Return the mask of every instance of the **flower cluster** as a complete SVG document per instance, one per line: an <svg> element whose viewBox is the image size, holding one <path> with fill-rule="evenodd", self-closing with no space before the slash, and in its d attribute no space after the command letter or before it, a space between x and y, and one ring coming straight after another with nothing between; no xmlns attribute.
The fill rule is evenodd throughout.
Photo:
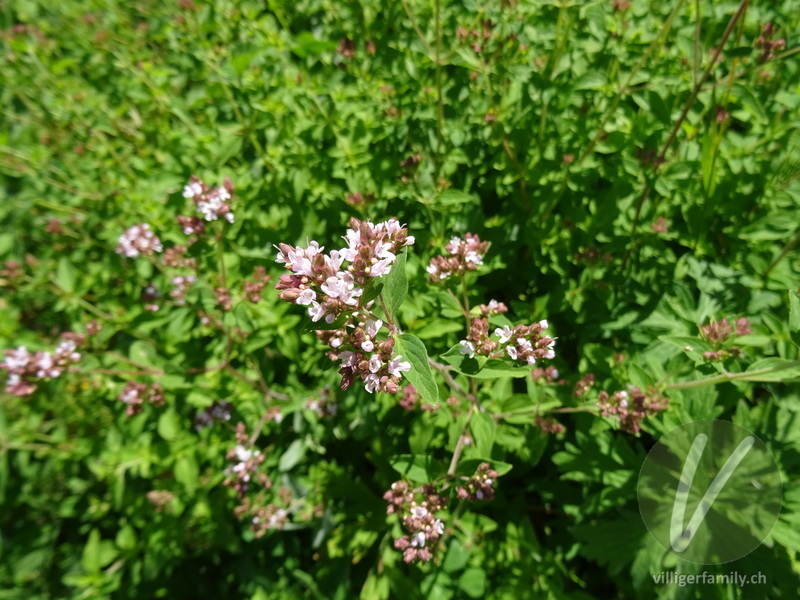
<svg viewBox="0 0 800 600"><path fill-rule="evenodd" d="M780 52L785 48L786 44L785 39L779 39L773 42L771 39L775 31L774 23L768 22L762 26L761 34L757 39L755 43L755 47L763 51L759 58L760 62L766 62L774 58L776 52Z"/></svg>
<svg viewBox="0 0 800 600"><path fill-rule="evenodd" d="M331 324L342 312L352 312L358 309L365 284L371 279L389 274L396 259L396 255L403 247L414 243L414 237L394 218L376 225L353 218L345 237L347 247L323 255L323 248L314 240L305 248L279 244L276 262L284 264L293 274L281 276L276 288L281 291L280 299L308 307L308 313L314 322L324 319ZM344 263L350 263L345 269Z"/></svg>
<svg viewBox="0 0 800 600"><path fill-rule="evenodd" d="M249 487L252 476L256 473L264 487L269 487L268 481L265 475L257 473L259 466L264 462L265 457L260 451L245 447L241 443L228 452L226 458L234 464L225 470L227 477L224 484L237 492L237 497L241 500L245 495Z"/></svg>
<svg viewBox="0 0 800 600"><path fill-rule="evenodd" d="M391 489L385 493L383 497L389 504L387 514L401 514L404 527L409 533L394 540L394 548L403 551L404 561L408 563L418 560L426 563L432 559L439 539L444 533L445 528L443 522L435 517L435 513L444 509L447 503L446 499L438 493L432 485L428 484L422 487L420 491L412 490L404 481L399 481L392 484ZM418 501L419 494L423 498Z"/></svg>
<svg viewBox="0 0 800 600"><path fill-rule="evenodd" d="M20 263L14 260L6 260L4 263L4 268L0 272L0 285L10 285L17 282L18 280L22 278L23 272Z"/></svg>
<svg viewBox="0 0 800 600"><path fill-rule="evenodd" d="M507 306L503 303L493 299L487 304L482 304L478 306L478 310L480 311L480 315L484 318L491 316L502 314L508 312Z"/></svg>
<svg viewBox="0 0 800 600"><path fill-rule="evenodd" d="M211 406L197 413L194 419L194 424L197 431L207 427L211 427L216 421L229 421L233 407L231 404L225 401L214 401Z"/></svg>
<svg viewBox="0 0 800 600"><path fill-rule="evenodd" d="M540 428L543 433L552 433L557 434L565 431L565 426L550 418L541 417L537 415L534 420L534 425Z"/></svg>
<svg viewBox="0 0 800 600"><path fill-rule="evenodd" d="M225 287L218 287L214 289L214 293L216 298L217 305L220 306L223 311L228 311L232 310L233 304L229 289Z"/></svg>
<svg viewBox="0 0 800 600"><path fill-rule="evenodd" d="M202 237L205 233L205 226L203 222L199 217L195 216L187 217L189 216L178 216L177 219L180 226L184 234L188 236L195 236Z"/></svg>
<svg viewBox="0 0 800 600"><path fill-rule="evenodd" d="M165 250L162 262L165 266L175 268L182 268L197 269L197 262L195 258L184 256L187 250L186 246L176 245Z"/></svg>
<svg viewBox="0 0 800 600"><path fill-rule="evenodd" d="M734 330L726 318L724 318L719 321L713 321L706 325L700 327L701 333L705 339L713 343L720 343L725 341L730 337ZM739 318L735 324L735 335L740 336L752 333L749 326L749 322L747 318Z"/></svg>
<svg viewBox="0 0 800 600"><path fill-rule="evenodd" d="M640 433L640 422L646 417L666 409L669 400L656 391L650 390L646 393L637 387L630 387L628 391L618 391L611 395L604 391L600 392L596 405L600 410L600 415L604 417L613 417L618 418L621 430L636 434Z"/></svg>
<svg viewBox="0 0 800 600"><path fill-rule="evenodd" d="M492 358L507 356L513 360L532 365L542 359L553 359L555 355L554 347L556 339L542 334L549 326L546 319L528 326L518 325L513 328L507 325L495 329L494 335L498 337L498 341L490 339L488 319L476 318L471 321L469 333L467 339L460 342L460 353L473 358L475 354Z"/></svg>
<svg viewBox="0 0 800 600"><path fill-rule="evenodd" d="M531 374L533 381L538 382L542 382L550 384L564 385L567 381L563 379L559 379L559 371L552 365L545 368L540 368L538 367L533 370Z"/></svg>
<svg viewBox="0 0 800 600"><path fill-rule="evenodd" d="M183 197L192 199L198 210L206 221L213 221L223 218L230 223L234 223L234 215L228 201L232 199L234 187L230 179L226 177L223 187L210 188L196 176L192 175L189 183L183 188ZM179 217L179 222L187 235L202 235L204 228L195 221L188 217Z"/></svg>
<svg viewBox="0 0 800 600"><path fill-rule="evenodd" d="M334 416L338 410L338 406L332 393L328 385L320 390L317 397L307 399L304 403L304 408L316 412L318 417L322 418L325 417Z"/></svg>
<svg viewBox="0 0 800 600"><path fill-rule="evenodd" d="M185 294L188 288L196 283L197 277L193 274L183 276L176 276L172 278L173 289L170 291L170 295L177 306L182 306L186 304Z"/></svg>
<svg viewBox="0 0 800 600"><path fill-rule="evenodd" d="M453 237L444 249L450 254L446 256L442 255L432 258L426 270L429 275L429 281L436 283L443 281L453 275L462 275L467 271L476 270L478 266L483 264L483 258L488 249L488 242L481 242L479 237L467 232L465 241L458 237Z"/></svg>
<svg viewBox="0 0 800 600"><path fill-rule="evenodd" d="M593 373L589 373L576 383L573 391L573 395L578 398L583 397L590 388L594 385L595 381L595 376Z"/></svg>
<svg viewBox="0 0 800 600"><path fill-rule="evenodd" d="M140 254L147 255L163 252L163 248L162 244L158 237L152 232L149 224L145 223L140 223L130 227L119 237L116 252L124 256L131 258L137 258Z"/></svg>
<svg viewBox="0 0 800 600"><path fill-rule="evenodd" d="M368 392L373 393L377 390L395 395L399 390L399 383L403 372L411 370L410 363L402 360L402 355L393 356L394 350L394 339L390 338L383 341L377 340L377 335L383 324L381 320L370 319L366 321L358 321L349 333L346 327L332 332L325 331L318 333L334 350L328 354L334 360L340 360L340 368L339 372L342 376L341 389L346 390L356 379L363 381ZM352 350L342 350L342 348L352 348Z"/></svg>
<svg viewBox="0 0 800 600"><path fill-rule="evenodd" d="M336 330L319 330L316 335L333 350L328 353L330 359L340 361L341 387L344 391L357 379L362 380L370 394L378 390L392 394L397 393L402 372L410 370L411 364L394 355L394 339L378 340L378 334L384 323L370 312L374 301L363 302L365 288L373 278L386 275L390 272L398 253L403 247L414 243L414 239L394 218L376 225L353 218L345 237L347 247L325 254L317 242L313 241L305 248L279 244L276 262L284 264L293 273L282 275L276 287L282 300L309 307L308 313L314 323L323 319L329 324L341 318L344 323Z"/></svg>
<svg viewBox="0 0 800 600"><path fill-rule="evenodd" d="M733 335L740 336L751 334L752 332L747 318L740 318L735 323L735 329L725 317L719 321L714 321L700 327L702 337L710 342L717 348L715 351L708 351L704 353L704 358L709 361L722 361L733 356L733 357L740 356L740 349L735 346L727 348L720 348L718 347L724 343Z"/></svg>
<svg viewBox="0 0 800 600"><path fill-rule="evenodd" d="M398 404L407 411L412 411L419 407L423 411L435 412L441 408L439 404L434 405L426 403L421 403L421 397L417 389L412 385L410 384L404 387L402 397Z"/></svg>
<svg viewBox="0 0 800 600"><path fill-rule="evenodd" d="M25 346L20 346L16 349L5 350L5 360L0 364L0 368L8 371L5 392L19 397L31 395L37 388L36 380L56 379L70 366L80 360L81 354L76 351L79 344L83 342L84 336L73 333L67 333L62 335L64 339L53 352L39 351L31 354Z"/></svg>
<svg viewBox="0 0 800 600"><path fill-rule="evenodd" d="M156 384L149 385L130 381L124 387L118 399L127 405L126 412L127 416L133 416L141 412L144 402L147 401L156 406L162 406L164 403L164 394L163 389L160 385Z"/></svg>
<svg viewBox="0 0 800 600"><path fill-rule="evenodd" d="M156 300L161 297L161 293L155 285L151 283L143 289L141 296L141 300L145 303L144 309L150 312L157 312L160 308L158 304L154 304Z"/></svg>
<svg viewBox="0 0 800 600"><path fill-rule="evenodd" d="M252 281L248 280L244 282L244 292L250 302L255 304L261 300L261 294L264 287L271 278L266 272L265 268L262 265L255 268Z"/></svg>
<svg viewBox="0 0 800 600"><path fill-rule="evenodd" d="M253 516L250 518L250 529L255 533L255 537L262 537L268 530L282 530L284 525L289 519L289 514L286 509L279 507L271 503L265 506L259 506L249 509Z"/></svg>
<svg viewBox="0 0 800 600"><path fill-rule="evenodd" d="M489 501L494 499L494 491L493 486L499 474L491 468L490 464L485 462L479 465L475 474L471 477L463 484L457 487L456 491L459 499L480 500L485 500Z"/></svg>

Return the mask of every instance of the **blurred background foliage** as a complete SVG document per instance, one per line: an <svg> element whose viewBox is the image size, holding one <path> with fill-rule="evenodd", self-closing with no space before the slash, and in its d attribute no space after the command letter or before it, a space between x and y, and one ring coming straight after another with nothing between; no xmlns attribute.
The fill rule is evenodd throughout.
<svg viewBox="0 0 800 600"><path fill-rule="evenodd" d="M0 259L6 261L0 310L2 347L48 348L63 331L81 331L91 318L104 324L78 374L43 385L29 401L4 395L0 406L0 598L298 597L677 598L796 597L800 550L798 389L790 383L734 383L674 392L668 412L648 422L639 438L619 432L610 421L579 413L563 418L567 433L549 438L530 423L498 427L493 457L514 466L498 483L497 500L463 514L440 565L406 566L390 542L399 525L386 517L382 494L397 477L388 459L411 450L446 458L459 432L449 412L405 412L390 398L336 390L337 414L322 419L304 403L339 380L313 335L302 330L303 316L267 289L260 304L240 302L221 319L241 334L234 349L199 320L198 310L215 311L214 296L203 287L190 292L188 305L148 313L140 297L147 284L169 280L148 261L129 261L114 253L117 237L132 223L149 222L167 246L185 242L174 217L187 212L180 191L192 173L215 185L228 175L236 186L236 223L227 229L222 255L232 289L262 265L275 277L273 243L313 240L334 248L350 216L378 221L396 215L418 240L409 259L410 294L400 318L437 356L464 338L462 320L446 294L424 283L424 266L453 236L472 231L491 242L487 267L469 283L474 305L500 299L516 324L547 318L559 338L556 366L571 383L593 372L601 390L648 384L677 374L697 378L714 368L688 362L677 340L713 319L748 317L754 333L730 371L764 355L796 360L800 175L799 13L795 2L653 1L398 1L386 6L364 1L68 2L4 1L0 5ZM649 574L672 568L691 574L702 567L670 559L645 530L634 501L637 470L655 438L683 421L721 417L751 428L770 446L784 472L784 513L767 543L739 562L706 570L766 573L763 586L655 586ZM190 420L217 399L232 402L236 420L254 428L270 400L227 369L201 371L222 362L288 396L283 423L266 423L260 439L272 477L322 514L256 540L231 513L236 501L221 482L234 435L224 425L196 432ZM167 392L167 405L129 419L117 397L126 377L107 372L142 363ZM482 381L482 392L500 408L509 397L541 394L523 380ZM205 241L191 250L212 284L218 272L216 249ZM757 41L768 21L785 44L767 57ZM577 403L566 388L548 392L566 406ZM168 493L160 506L147 497L152 491Z"/></svg>

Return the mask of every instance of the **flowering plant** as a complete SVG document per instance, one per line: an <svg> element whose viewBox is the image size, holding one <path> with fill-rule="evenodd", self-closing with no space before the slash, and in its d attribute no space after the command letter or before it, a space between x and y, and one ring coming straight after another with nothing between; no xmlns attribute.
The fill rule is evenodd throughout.
<svg viewBox="0 0 800 600"><path fill-rule="evenodd" d="M735 568L770 573L761 597L796 595L799 510L790 485L795 462L800 303L798 299L796 136L796 8L790 1L711 6L706 3L403 2L380 8L365 2L223 2L108 3L103 9L33 0L6 4L0 14L4 108L0 160L0 503L0 596L32 598L452 598L673 597L646 574L693 568L657 548L638 514L636 483L644 457L656 439L688 420L725 419L752 430L771 448L786 481L782 513L767 541Z"/></svg>

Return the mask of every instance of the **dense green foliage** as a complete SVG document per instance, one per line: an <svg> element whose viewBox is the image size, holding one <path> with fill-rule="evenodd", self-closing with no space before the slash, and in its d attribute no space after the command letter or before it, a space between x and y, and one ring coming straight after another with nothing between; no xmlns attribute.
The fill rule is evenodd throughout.
<svg viewBox="0 0 800 600"><path fill-rule="evenodd" d="M394 2L279 1L47 2L8 0L0 4L0 261L0 348L53 349L64 331L84 333L90 320L103 327L83 345L81 361L28 396L0 395L0 598L425 598L796 598L800 565L800 367L800 259L794 249L800 236L800 67L796 61L800 15L796 2L617 1ZM676 559L652 540L638 512L635 480L653 440L683 422L712 418L730 420L752 430L770 447L783 473L783 513L765 544L734 564L701 566ZM316 242L337 249L351 216L379 223L394 215L415 237L380 296L405 333L397 342L414 366L408 377L437 410L404 410L389 393L369 394L359 381L345 391L303 308L281 301L272 286L283 271L272 244ZM383 495L396 480L452 482L451 460L466 477L485 459L499 472L492 501L454 502L441 514L447 529L433 562L406 564L392 540L404 534L398 515L387 515ZM132 224L148 222L167 248L187 242L175 217L196 213L181 191L193 173L213 186L233 181L235 222L206 222L208 234L189 248L199 276L181 304L168 298L172 277L188 273L149 257L127 258L115 253L119 236ZM548 321L557 342L554 364L565 384L536 381L508 360L468 363L457 347L466 336L464 311L495 299L509 308L492 326ZM251 502L275 503L292 515L284 527L257 537L235 513L237 494L224 484L239 421L266 459L260 469L273 483ZM453 237L471 232L491 243L483 265L449 287L426 282L426 267ZM618 419L597 415L597 392L625 390L631 385L663 395L668 407L642 420L640 435L621 430ZM656 585L650 575L663 571L765 574L761 585ZM129 417L119 396L128 381L163 387L165 400ZM699 328L722 319L747 318L751 332L715 343ZM198 431L193 422L198 412L224 400L233 406L231 420ZM273 278L256 304L247 299L243 286L260 266ZM154 313L142 293L153 283L163 294ZM548 415L566 429L547 434L534 417ZM596 383L580 398L573 385L591 373ZM230 289L230 311L213 290ZM767 57L764 43L786 40ZM776 31L758 42L767 21Z"/></svg>

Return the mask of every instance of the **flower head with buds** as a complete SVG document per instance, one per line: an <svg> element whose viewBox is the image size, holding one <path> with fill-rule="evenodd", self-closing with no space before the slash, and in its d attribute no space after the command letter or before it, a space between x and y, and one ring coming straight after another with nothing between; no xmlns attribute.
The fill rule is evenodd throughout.
<svg viewBox="0 0 800 600"><path fill-rule="evenodd" d="M317 331L320 339L331 347L330 357L340 362L341 388L345 391L355 380L360 379L368 392L383 391L394 395L399 389L399 381L403 372L410 370L411 364L394 354L394 341L391 336L385 340L378 337L384 323L371 312L374 301L364 302L364 292L373 279L389 274L401 248L414 243L414 239L395 218L377 224L353 218L344 238L347 247L327 253L316 241L312 241L305 247L279 244L276 262L283 264L292 273L282 275L276 286L283 300L306 307L312 322L324 321L330 324L339 319L343 322L338 329Z"/></svg>
<svg viewBox="0 0 800 600"><path fill-rule="evenodd" d="M234 187L230 179L226 178L222 187L211 188L196 176L192 175L188 184L184 187L183 196L192 200L205 221L214 221L222 218L230 223L234 223L234 216L229 202L233 197ZM185 235L202 235L204 231L202 223L195 217L178 217Z"/></svg>
<svg viewBox="0 0 800 600"><path fill-rule="evenodd" d="M124 256L131 258L137 258L140 254L149 255L155 253L159 253L163 251L163 247L158 237L152 232L149 224L145 223L141 223L129 227L124 233L120 235L116 252Z"/></svg>
<svg viewBox="0 0 800 600"><path fill-rule="evenodd" d="M453 237L444 248L450 255L443 255L432 258L426 270L429 275L429 280L433 283L441 282L453 275L462 275L467 271L476 270L478 266L483 264L483 258L488 249L488 242L482 242L477 235L467 233L465 241L458 237Z"/></svg>

